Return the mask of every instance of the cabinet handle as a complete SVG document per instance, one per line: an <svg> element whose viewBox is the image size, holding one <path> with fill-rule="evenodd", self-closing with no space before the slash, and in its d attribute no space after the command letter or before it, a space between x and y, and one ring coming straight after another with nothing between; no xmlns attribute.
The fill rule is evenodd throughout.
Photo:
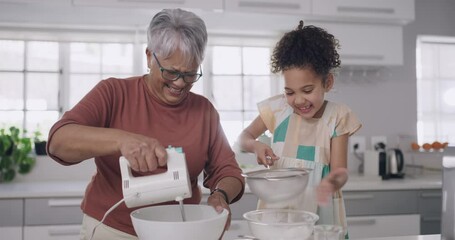
<svg viewBox="0 0 455 240"><path fill-rule="evenodd" d="M442 193L421 193L421 197L424 198L438 198L442 197Z"/></svg>
<svg viewBox="0 0 455 240"><path fill-rule="evenodd" d="M374 219L347 219L348 225L374 225L376 224L376 220Z"/></svg>
<svg viewBox="0 0 455 240"><path fill-rule="evenodd" d="M441 221L441 218L439 217L422 217L422 221L425 222L437 222Z"/></svg>
<svg viewBox="0 0 455 240"><path fill-rule="evenodd" d="M371 194L360 194L356 195L350 195L346 196L345 194L344 198L346 200L367 200L372 199L375 197Z"/></svg>
<svg viewBox="0 0 455 240"><path fill-rule="evenodd" d="M80 226L75 226L71 227L67 226L69 227L59 228L52 228L48 230L49 237L50 236L76 236L80 235Z"/></svg>
<svg viewBox="0 0 455 240"><path fill-rule="evenodd" d="M361 60L370 60L379 61L384 60L384 56L382 55L377 55L367 54L363 55L351 54L341 54L342 58L346 59Z"/></svg>
<svg viewBox="0 0 455 240"><path fill-rule="evenodd" d="M50 199L48 202L48 206L51 207L67 207L80 206L82 199L80 198L73 198L71 199Z"/></svg>
<svg viewBox="0 0 455 240"><path fill-rule="evenodd" d="M363 7L343 6L339 6L338 8L337 6L337 11L341 13L361 13L378 14L382 14L391 15L395 14L395 9L391 8L381 8L367 7Z"/></svg>
<svg viewBox="0 0 455 240"><path fill-rule="evenodd" d="M241 1L238 3L238 7L243 8L243 7L252 8L260 8L279 9L288 9L286 10L293 9L300 9L300 4L296 3L277 3L269 2L247 1Z"/></svg>

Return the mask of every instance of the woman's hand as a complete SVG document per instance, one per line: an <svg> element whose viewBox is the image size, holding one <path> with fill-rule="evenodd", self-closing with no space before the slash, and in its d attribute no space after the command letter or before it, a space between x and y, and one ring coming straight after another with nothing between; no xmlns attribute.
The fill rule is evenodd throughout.
<svg viewBox="0 0 455 240"><path fill-rule="evenodd" d="M276 161L280 158L279 157L275 155L271 147L266 144L259 141L254 142L254 152L256 155L258 164L261 164L267 167L268 166L273 166L275 161Z"/></svg>
<svg viewBox="0 0 455 240"><path fill-rule="evenodd" d="M162 166L166 165L167 161L167 153L165 149L156 139L137 134L127 134L119 143L119 148L121 153L129 162L132 169L136 171L144 172L148 172L156 170L158 166Z"/></svg>
<svg viewBox="0 0 455 240"><path fill-rule="evenodd" d="M225 209L228 211L228 218L226 222L225 231L229 229L231 221L231 212L229 206L229 204L227 203L225 198L223 194L215 191L209 196L207 202L210 206L214 207L217 212L220 213Z"/></svg>
<svg viewBox="0 0 455 240"><path fill-rule="evenodd" d="M318 203L323 206L325 206L330 202L328 201L332 198L332 194L336 191L342 188L347 181L348 177L348 172L346 168L337 168L333 170L327 176L323 178L321 182L318 186L316 192L317 190L317 195Z"/></svg>

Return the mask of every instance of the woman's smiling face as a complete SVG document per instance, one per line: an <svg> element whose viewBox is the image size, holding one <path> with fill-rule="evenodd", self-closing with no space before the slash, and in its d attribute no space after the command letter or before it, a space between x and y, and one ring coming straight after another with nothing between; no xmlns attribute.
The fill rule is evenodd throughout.
<svg viewBox="0 0 455 240"><path fill-rule="evenodd" d="M165 103L171 105L176 105L182 102L186 97L194 84L187 83L181 78L174 81L163 79L161 71L159 66L152 52L147 50L147 58L148 64L150 71L147 82L151 91L154 95ZM197 64L193 64L190 66L185 66L183 61L179 52L176 52L167 58L163 58L158 55L156 57L163 68L170 70L177 71L183 73L197 73L199 69Z"/></svg>
<svg viewBox="0 0 455 240"><path fill-rule="evenodd" d="M328 74L327 80L325 86L323 84L323 80L322 76L317 75L312 68L307 67L305 68L293 68L283 71L283 73L285 84L285 93L288 104L293 108L295 113L306 119L316 118L320 118L324 110L325 93L331 89L333 85L333 74Z"/></svg>

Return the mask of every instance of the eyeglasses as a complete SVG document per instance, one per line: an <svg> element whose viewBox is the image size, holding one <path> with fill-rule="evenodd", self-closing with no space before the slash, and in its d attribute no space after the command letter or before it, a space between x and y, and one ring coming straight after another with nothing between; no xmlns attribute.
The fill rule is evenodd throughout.
<svg viewBox="0 0 455 240"><path fill-rule="evenodd" d="M175 81L179 79L180 78L182 78L184 82L189 83L193 83L199 80L202 75L202 70L201 68L201 73L183 73L178 71L166 69L162 67L154 52L153 51L153 55L159 67L163 79L171 81Z"/></svg>

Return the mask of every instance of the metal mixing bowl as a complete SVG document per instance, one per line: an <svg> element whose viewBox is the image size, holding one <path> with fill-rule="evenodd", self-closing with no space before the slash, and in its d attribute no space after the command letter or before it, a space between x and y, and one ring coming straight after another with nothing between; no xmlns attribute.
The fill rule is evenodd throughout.
<svg viewBox="0 0 455 240"><path fill-rule="evenodd" d="M249 172L243 174L247 184L252 193L262 200L271 203L292 199L304 191L308 183L309 171L311 170L299 168L283 168L279 169L267 169Z"/></svg>
<svg viewBox="0 0 455 240"><path fill-rule="evenodd" d="M283 209L264 209L262 210L258 210L247 212L243 216L248 222L249 229L253 235L261 240L305 240L310 238L313 232L314 225L319 220L319 216L310 212L301 210Z"/></svg>

